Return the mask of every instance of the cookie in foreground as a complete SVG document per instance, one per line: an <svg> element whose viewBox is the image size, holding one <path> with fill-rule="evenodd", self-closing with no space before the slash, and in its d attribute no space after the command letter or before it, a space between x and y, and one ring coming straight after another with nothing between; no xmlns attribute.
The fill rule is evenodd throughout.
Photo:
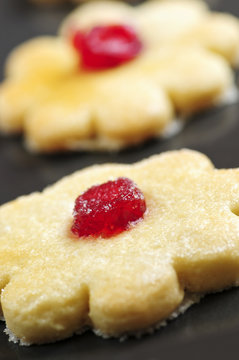
<svg viewBox="0 0 239 360"><path fill-rule="evenodd" d="M18 339L23 344L39 344L58 341L89 327L102 336L115 337L146 332L185 310L185 302L189 294L204 294L221 290L238 284L239 272L239 218L239 169L216 170L209 159L201 153L189 150L162 153L132 165L110 164L93 166L66 177L42 192L21 197L0 207L0 246L1 260L0 267L1 307L11 339Z"/></svg>
<svg viewBox="0 0 239 360"><path fill-rule="evenodd" d="M238 65L239 53L239 21L235 16L211 12L204 2L195 0L177 0L163 1L155 0L133 7L123 2L105 1L93 2L80 6L67 17L61 25L57 36L45 36L32 39L15 48L6 61L5 79L0 87L0 130L5 133L24 132L27 148L32 151L49 152L71 150L119 150L145 141L150 138L161 136L170 129L177 117L181 118L222 102L226 94L233 94L234 78L233 67Z"/></svg>

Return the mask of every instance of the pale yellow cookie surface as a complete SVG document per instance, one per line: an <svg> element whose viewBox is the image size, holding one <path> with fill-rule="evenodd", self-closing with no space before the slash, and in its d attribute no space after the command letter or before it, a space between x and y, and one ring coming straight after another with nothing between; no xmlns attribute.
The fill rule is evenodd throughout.
<svg viewBox="0 0 239 360"><path fill-rule="evenodd" d="M28 0L37 4L50 5L52 4L56 5L54 4L59 4L65 2L72 2L77 4L78 3L82 3L90 1L96 2L99 0ZM130 2L130 0L127 0L127 2ZM132 0L133 3L134 0Z"/></svg>
<svg viewBox="0 0 239 360"><path fill-rule="evenodd" d="M220 290L238 284L239 274L239 218L239 169L219 170L215 169L207 157L194 151L182 150L157 155L133 165L113 164L94 166L66 177L40 194L36 193L17 199L0 207L0 247L1 257L0 270L1 302L2 310L9 331L24 343L42 343L55 341L67 337L80 330L86 325L92 328L99 334L118 336L130 332L144 331L166 319L181 305L186 292L203 293ZM115 179L121 176L126 176L134 181L144 194L147 206L147 211L143 219L129 230L110 238L75 238L70 231L73 219L72 214L76 197L91 186Z"/></svg>
<svg viewBox="0 0 239 360"><path fill-rule="evenodd" d="M13 50L6 63L6 78L0 87L0 129L5 133L24 132L27 146L30 150L48 152L67 149L116 150L144 141L149 138L163 134L177 116L184 116L219 103L222 99L233 87L234 77L231 67L238 64L239 44L239 20L231 15L212 13L203 1L191 0L156 0L146 2L141 5L133 7L122 2L106 1L93 2L79 7L66 18L60 27L59 36L32 39ZM75 29L86 31L97 25L116 24L127 24L133 27L143 43L143 50L134 60L109 70L88 72L82 69L80 56L70 43L69 32Z"/></svg>

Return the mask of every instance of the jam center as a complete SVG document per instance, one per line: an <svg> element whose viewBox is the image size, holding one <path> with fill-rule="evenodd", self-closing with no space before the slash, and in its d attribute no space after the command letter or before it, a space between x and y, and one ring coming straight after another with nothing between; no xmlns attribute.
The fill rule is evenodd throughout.
<svg viewBox="0 0 239 360"><path fill-rule="evenodd" d="M143 193L139 190L134 182L127 178L121 177L113 181L109 181L100 185L93 186L78 197L75 202L74 213L74 221L71 229L73 233L79 237L91 236L95 237L100 236L107 238L120 233L128 229L132 224L142 218L144 213L146 210L146 205Z"/></svg>
<svg viewBox="0 0 239 360"><path fill-rule="evenodd" d="M93 70L102 70L118 66L135 58L142 50L142 44L135 31L132 27L124 25L108 25L106 26L97 26L93 28L88 32L76 31L73 36L73 44L75 49L80 53L81 59L81 65L84 69Z"/></svg>

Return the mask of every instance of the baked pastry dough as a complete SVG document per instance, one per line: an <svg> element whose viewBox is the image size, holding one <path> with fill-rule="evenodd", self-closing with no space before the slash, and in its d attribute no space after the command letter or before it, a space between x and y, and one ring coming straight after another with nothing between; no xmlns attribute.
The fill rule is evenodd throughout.
<svg viewBox="0 0 239 360"><path fill-rule="evenodd" d="M36 38L21 45L11 53L6 64L6 79L0 87L0 128L7 133L23 131L26 136L26 142L30 150L51 152L66 149L106 149L111 150L123 148L161 134L169 127L176 115L185 115L220 102L225 94L233 85L233 76L231 65L237 65L239 49L239 21L231 15L211 13L203 2L190 0L182 0L160 1L156 0L134 7L118 2L97 2L81 6L66 18L60 29L61 36ZM86 71L79 67L79 55L74 49L69 40L69 31L76 28L85 31L99 25L113 24L130 24L135 29L143 43L143 50L136 58L120 66L111 69L98 71Z"/></svg>
<svg viewBox="0 0 239 360"><path fill-rule="evenodd" d="M31 0L29 1L33 2L37 4L50 5L54 4L53 5L65 2L70 2L68 1L75 3L81 3L91 1L98 1L96 0ZM131 0L132 2L135 0ZM127 1L130 2L130 0Z"/></svg>
<svg viewBox="0 0 239 360"><path fill-rule="evenodd" d="M94 166L75 173L61 180L41 193L35 193L17 199L0 207L0 248L1 258L0 269L1 305L11 339L20 339L21 343L43 343L56 341L70 336L88 326L99 335L116 337L131 333L143 332L169 318L171 314L184 309L183 300L188 292L202 294L221 290L238 284L239 274L239 222L238 218L239 200L238 193L239 169L216 170L207 157L194 151L182 150L163 153L132 165L110 164ZM76 197L91 186L113 180L122 176L127 177L135 182L144 195L147 207L144 219L119 235L106 238L75 238L70 231L73 219L72 214Z"/></svg>

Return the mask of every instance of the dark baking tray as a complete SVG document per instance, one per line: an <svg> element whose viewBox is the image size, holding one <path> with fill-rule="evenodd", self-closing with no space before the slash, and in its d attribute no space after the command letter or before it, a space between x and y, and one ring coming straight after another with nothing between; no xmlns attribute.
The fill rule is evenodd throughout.
<svg viewBox="0 0 239 360"><path fill-rule="evenodd" d="M218 294L208 295L198 304L191 307L185 314L170 322L167 327L163 328L152 335L144 336L140 340L132 339L122 342L115 340L103 340L90 332L53 344L41 346L21 347L8 341L7 336L3 333L4 324L0 322L0 360L18 360L43 359L50 360L77 359L96 360L164 359L168 360L175 359L213 359L238 358L239 312L239 289L232 289ZM39 190L72 172L95 163L114 162L131 163L159 152L186 147L201 151L209 156L218 168L239 167L239 103L222 107L194 116L181 133L168 140L155 140L149 141L143 145L117 153L90 153L84 152L45 156L28 154L22 145L22 137L7 138L0 135L0 203L12 200L17 196ZM0 77L3 78L3 66L7 53L17 44L33 36L44 34L53 34L61 20L73 6L69 5L58 7L41 8L31 5L23 0L0 0ZM231 12L239 17L239 2L235 0L210 0L211 5L215 10Z"/></svg>

